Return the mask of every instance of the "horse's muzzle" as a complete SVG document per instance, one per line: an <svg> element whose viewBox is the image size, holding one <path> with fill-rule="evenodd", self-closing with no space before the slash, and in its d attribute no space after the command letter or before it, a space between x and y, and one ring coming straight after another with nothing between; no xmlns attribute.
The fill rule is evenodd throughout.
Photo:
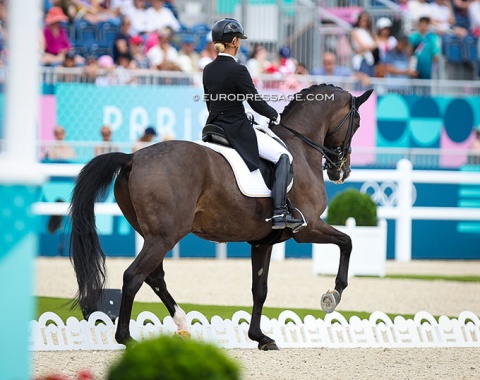
<svg viewBox="0 0 480 380"><path fill-rule="evenodd" d="M342 184L349 176L351 171L350 169L343 166L339 171L335 168L327 168L327 174L330 180L336 184Z"/></svg>

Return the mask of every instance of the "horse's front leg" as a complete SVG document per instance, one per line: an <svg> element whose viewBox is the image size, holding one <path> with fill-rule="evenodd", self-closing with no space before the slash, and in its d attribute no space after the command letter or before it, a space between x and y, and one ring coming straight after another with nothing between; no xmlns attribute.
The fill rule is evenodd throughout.
<svg viewBox="0 0 480 380"><path fill-rule="evenodd" d="M352 245L351 238L344 233L325 223L323 220L319 219L317 222L294 235L295 241L303 243L336 244L340 249L340 255L339 266L335 282L335 290L326 292L321 298L321 305L323 310L328 313L333 312L340 301L343 291L348 285L348 273L350 257L352 249Z"/></svg>
<svg viewBox="0 0 480 380"><path fill-rule="evenodd" d="M268 288L268 277L272 246L252 246L251 254L252 270L252 283L253 305L250 327L248 333L249 338L258 342L258 348L261 350L279 350L274 340L263 334L260 327L260 323L263 306L267 296Z"/></svg>

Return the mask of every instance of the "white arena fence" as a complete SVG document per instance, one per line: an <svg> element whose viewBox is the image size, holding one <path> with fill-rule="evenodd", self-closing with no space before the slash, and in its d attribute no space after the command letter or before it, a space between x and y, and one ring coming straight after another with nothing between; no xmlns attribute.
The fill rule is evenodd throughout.
<svg viewBox="0 0 480 380"><path fill-rule="evenodd" d="M401 158L405 158L412 162L415 169L456 169L463 165L467 164L471 161L480 162L480 156L475 156L466 149L419 148L409 148L377 147L372 148L356 147L351 158L353 168L358 163L362 163L362 167L368 165L369 168L390 169L396 167L397 163ZM107 143L95 141L80 141L68 141L68 146L74 150L76 159L72 162L68 161L68 163L86 163L92 159L95 155L95 150L98 148L105 152L110 152L117 151L127 153L131 153L133 148L138 142L115 142ZM57 147L57 142L53 140L39 140L37 143L37 157L41 160L45 157L45 153L51 148ZM0 140L0 153L2 148L2 140ZM153 143L144 143L145 147L152 144ZM52 164L56 162L41 161L43 162Z"/></svg>
<svg viewBox="0 0 480 380"><path fill-rule="evenodd" d="M263 332L275 340L279 348L374 348L387 347L391 348L468 347L480 347L480 318L472 312L464 311L456 318L441 316L437 320L430 314L423 311L416 314L413 319L406 319L402 316L396 316L393 320L383 312L373 312L367 320L353 315L348 321L340 312L334 312L325 316L323 320L308 314L303 320L295 313L286 309L275 320L262 316L261 325ZM103 312L93 312L88 320L78 320L72 316L64 322L59 316L51 312L46 312L37 320L30 323L30 350L35 351L87 350L119 350L125 347L116 342L114 336L118 319L114 322ZM200 312L192 311L187 314L187 323L193 339L212 343L225 348L235 348L252 349L257 347L257 342L248 339L248 331L251 315L244 311L238 311L233 314L232 319L224 319L215 315L210 321ZM137 319L130 321L131 336L137 340L152 338L161 334L173 335L177 327L170 315L162 321L151 312L145 311L138 315Z"/></svg>
<svg viewBox="0 0 480 380"><path fill-rule="evenodd" d="M441 96L470 97L480 95L480 81L436 79L426 80L422 79L370 78L370 84L369 88L373 88L377 95L393 92L410 95L431 96ZM145 70L129 70L129 74L134 80L132 85L184 85L202 88L202 73L192 73ZM41 72L41 81L46 86L53 86L59 83L92 83L84 68L42 67ZM355 78L347 77L300 75L289 75L288 82L292 84L297 84L302 88L321 83L330 83L339 86L348 91L360 91L366 89ZM272 89L284 88L287 79L284 75L272 74L264 74L253 78L260 93ZM104 73L99 70L99 74ZM0 76L2 71L0 68Z"/></svg>
<svg viewBox="0 0 480 380"><path fill-rule="evenodd" d="M398 161L397 168L392 170L379 170L357 169L353 170L347 182L363 183L363 187L366 191L370 187L388 187L393 190L394 197L390 201L390 206L378 206L378 218L395 219L395 259L399 261L411 261L412 220L429 220L480 221L480 208L448 207L422 207L414 206L414 184L419 183L442 184L480 184L480 171L476 172L437 170L433 171L425 170L413 170L411 162L405 159ZM41 169L47 177L76 177L84 165L78 164L41 164ZM38 202L33 205L33 212L38 215L67 215L69 203ZM95 210L96 214L117 215L122 215L117 203L96 203ZM217 258L226 258L224 244L217 244ZM284 250L275 254L274 258L281 261L284 257ZM179 257L178 248L174 253L173 257Z"/></svg>

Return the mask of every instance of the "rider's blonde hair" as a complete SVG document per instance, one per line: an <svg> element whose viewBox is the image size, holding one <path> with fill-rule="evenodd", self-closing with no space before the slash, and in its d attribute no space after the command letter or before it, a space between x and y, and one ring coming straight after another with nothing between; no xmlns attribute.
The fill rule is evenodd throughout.
<svg viewBox="0 0 480 380"><path fill-rule="evenodd" d="M225 51L226 47L224 43L220 42L216 42L214 45L215 50L220 53L223 53Z"/></svg>

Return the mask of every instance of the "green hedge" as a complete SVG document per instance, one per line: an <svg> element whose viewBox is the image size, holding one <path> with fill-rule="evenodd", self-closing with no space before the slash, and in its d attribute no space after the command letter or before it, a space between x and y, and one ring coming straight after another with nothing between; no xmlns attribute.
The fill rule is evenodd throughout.
<svg viewBox="0 0 480 380"><path fill-rule="evenodd" d="M377 226L377 206L368 194L364 194L353 188L350 188L335 195L330 202L326 221L331 225L345 225L348 218L353 217L356 221L357 226Z"/></svg>
<svg viewBox="0 0 480 380"><path fill-rule="evenodd" d="M108 380L183 380L196 379L223 380L240 380L240 366L221 349L214 345L180 337L163 335L157 338L144 340L127 345L126 350L118 361L109 369Z"/></svg>

